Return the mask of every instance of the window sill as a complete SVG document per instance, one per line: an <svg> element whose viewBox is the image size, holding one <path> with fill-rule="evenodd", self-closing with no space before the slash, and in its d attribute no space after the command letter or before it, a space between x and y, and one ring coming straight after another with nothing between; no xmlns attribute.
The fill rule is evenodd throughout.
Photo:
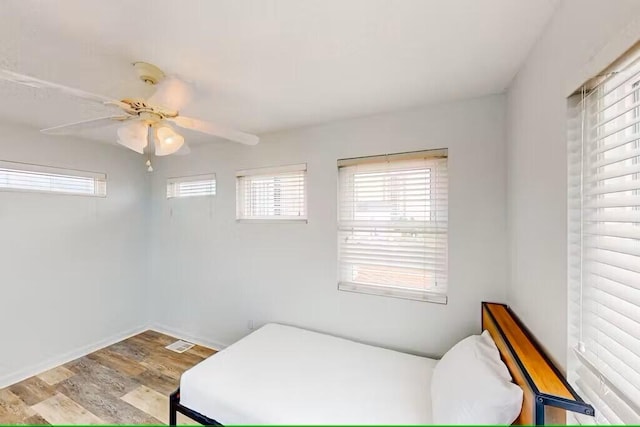
<svg viewBox="0 0 640 427"><path fill-rule="evenodd" d="M447 304L448 300L447 296L443 294L433 292L421 291L415 291L404 289L397 289L378 286L344 282L340 282L338 285L338 290L343 291L388 297L404 299L441 304Z"/></svg>
<svg viewBox="0 0 640 427"><path fill-rule="evenodd" d="M236 219L237 224L238 223L263 224L269 224L273 223L284 224L307 224L309 220L305 219L280 219L282 218L266 219L262 218L260 219Z"/></svg>
<svg viewBox="0 0 640 427"><path fill-rule="evenodd" d="M107 198L106 194L101 194L83 193L63 191L56 191L54 190L50 191L44 190L22 189L12 188L0 187L0 192L40 195L66 196L83 197L103 199Z"/></svg>

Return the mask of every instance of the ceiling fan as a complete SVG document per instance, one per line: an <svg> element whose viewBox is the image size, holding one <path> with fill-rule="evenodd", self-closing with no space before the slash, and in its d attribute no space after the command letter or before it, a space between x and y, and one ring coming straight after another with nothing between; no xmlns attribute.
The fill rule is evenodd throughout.
<svg viewBox="0 0 640 427"><path fill-rule="evenodd" d="M40 131L47 134L67 134L82 130L102 127L117 123L122 123L117 131L118 143L143 155L149 143L149 133L151 132L155 148L155 155L162 156L173 154L188 154L189 149L182 136L174 129L173 125L248 145L255 145L260 141L257 136L232 129L209 122L180 115L180 111L188 101L190 92L188 85L176 77L166 75L156 66L141 61L132 64L141 80L149 85L158 85L156 90L149 99L129 98L117 100L21 74L5 69L0 69L0 79L31 87L54 90L69 95L103 104L118 107L122 111L118 114L44 129Z"/></svg>

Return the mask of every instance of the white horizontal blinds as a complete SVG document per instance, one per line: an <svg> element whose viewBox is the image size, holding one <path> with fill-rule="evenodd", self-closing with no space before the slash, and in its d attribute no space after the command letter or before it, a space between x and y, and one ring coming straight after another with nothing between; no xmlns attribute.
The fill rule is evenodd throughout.
<svg viewBox="0 0 640 427"><path fill-rule="evenodd" d="M216 194L216 179L215 174L204 174L206 175L201 175L185 177L171 178L167 180L167 198L197 197L198 196L212 196Z"/></svg>
<svg viewBox="0 0 640 427"><path fill-rule="evenodd" d="M580 156L570 155L572 171L580 170L580 215L570 215L573 230L580 229L580 251L571 251L570 268L580 267L580 288L570 287L570 300L577 301L579 324L578 337L570 363L571 375L578 389L596 408L596 423L640 423L640 64L637 60L627 68L606 80L590 92L580 104L582 131L579 143L581 147Z"/></svg>
<svg viewBox="0 0 640 427"><path fill-rule="evenodd" d="M344 160L339 162L339 229L340 289L446 303L447 276L448 182L446 150L424 152L382 157Z"/></svg>
<svg viewBox="0 0 640 427"><path fill-rule="evenodd" d="M267 168L239 171L237 175L237 218L241 220L307 220L306 201L306 164L300 164L271 168Z"/></svg>
<svg viewBox="0 0 640 427"><path fill-rule="evenodd" d="M51 167L2 161L0 165L0 190L36 192L102 197L106 197L106 174L55 168Z"/></svg>

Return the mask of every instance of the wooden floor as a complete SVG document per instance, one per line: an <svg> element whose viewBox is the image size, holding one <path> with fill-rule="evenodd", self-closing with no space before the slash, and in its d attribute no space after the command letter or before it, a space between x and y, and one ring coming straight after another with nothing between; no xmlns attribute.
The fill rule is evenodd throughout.
<svg viewBox="0 0 640 427"><path fill-rule="evenodd" d="M169 412L169 394L178 387L180 374L216 352L202 346L197 346L181 354L163 348L177 339L154 331L147 331L88 355L0 390L0 424L167 424ZM177 422L185 424L197 424L185 417L179 417Z"/></svg>

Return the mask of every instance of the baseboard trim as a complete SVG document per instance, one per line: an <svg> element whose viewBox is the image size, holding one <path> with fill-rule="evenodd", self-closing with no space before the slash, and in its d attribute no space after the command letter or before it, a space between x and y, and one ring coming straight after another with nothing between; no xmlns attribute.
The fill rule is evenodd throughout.
<svg viewBox="0 0 640 427"><path fill-rule="evenodd" d="M154 331L168 335L199 345L213 349L217 351L223 350L224 348L228 347L228 344L221 343L221 342L195 335L164 325L155 323L148 328Z"/></svg>
<svg viewBox="0 0 640 427"><path fill-rule="evenodd" d="M150 329L162 333L219 351L229 346L220 342L193 335L177 329L158 324L151 325L144 325L113 335L109 337L66 353L60 356L54 357L28 367L24 368L17 372L11 373L0 378L0 389L4 388L46 371L62 365L96 351L114 344Z"/></svg>
<svg viewBox="0 0 640 427"><path fill-rule="evenodd" d="M116 334L101 340L66 353L60 356L54 357L20 370L20 371L0 377L0 389L14 384L41 373L59 366L103 348L136 335L149 329L149 325L144 325Z"/></svg>

